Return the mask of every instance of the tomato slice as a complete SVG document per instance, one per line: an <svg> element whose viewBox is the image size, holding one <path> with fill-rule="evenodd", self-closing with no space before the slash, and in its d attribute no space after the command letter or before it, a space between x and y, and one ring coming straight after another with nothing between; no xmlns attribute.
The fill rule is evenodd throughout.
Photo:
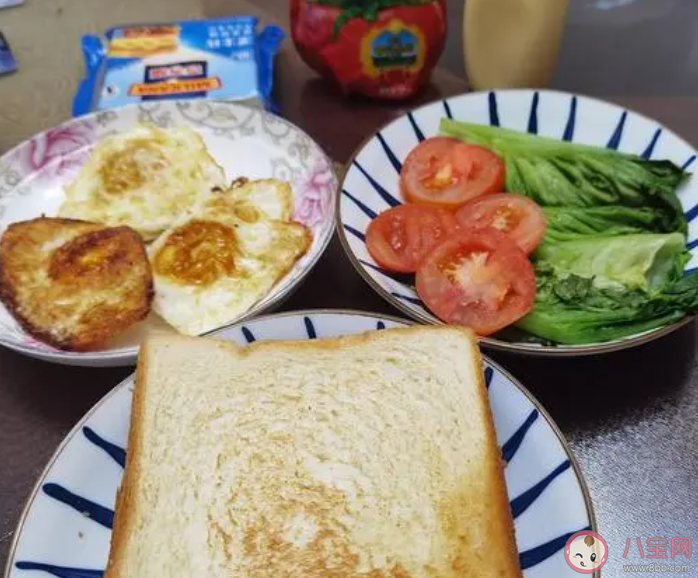
<svg viewBox="0 0 698 578"><path fill-rule="evenodd" d="M388 270L405 273L413 273L430 250L456 231L458 224L454 215L446 211L430 207L420 207L413 205L402 205L384 212L373 219L367 230L366 240L368 251L377 263Z"/></svg>
<svg viewBox="0 0 698 578"><path fill-rule="evenodd" d="M504 233L514 241L525 253L530 254L540 243L546 231L547 223L545 216L541 208L531 199L523 195L508 193L500 193L483 197L477 198L463 205L456 213L456 217L461 225L467 228L481 229L488 227L492 227Z"/></svg>
<svg viewBox="0 0 698 578"><path fill-rule="evenodd" d="M503 190L505 178L505 165L502 159L493 152L485 148L464 143L456 139L445 137L434 137L425 140L411 151L404 162L400 178L401 191L408 202L439 207L449 210L454 210L470 200L482 195L497 193Z"/></svg>
<svg viewBox="0 0 698 578"><path fill-rule="evenodd" d="M478 230L463 230L434 249L424 261L416 274L416 291L429 309L442 320L448 323L468 326L481 336L489 335L513 323L530 311L534 304L536 285L534 270L527 257L511 239L493 228Z"/></svg>

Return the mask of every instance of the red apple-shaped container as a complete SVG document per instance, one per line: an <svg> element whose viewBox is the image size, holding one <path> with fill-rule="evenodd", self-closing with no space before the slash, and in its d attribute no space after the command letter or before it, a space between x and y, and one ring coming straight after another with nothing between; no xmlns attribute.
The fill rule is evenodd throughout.
<svg viewBox="0 0 698 578"><path fill-rule="evenodd" d="M398 100L410 98L426 83L444 48L447 26L446 0L291 0L291 20L292 38L299 53L306 63L320 74L333 80L344 93L359 93L376 98Z"/></svg>

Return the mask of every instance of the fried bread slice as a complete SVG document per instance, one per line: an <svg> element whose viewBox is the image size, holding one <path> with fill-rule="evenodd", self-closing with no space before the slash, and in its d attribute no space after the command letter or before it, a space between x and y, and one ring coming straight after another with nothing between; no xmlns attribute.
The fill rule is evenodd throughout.
<svg viewBox="0 0 698 578"><path fill-rule="evenodd" d="M144 245L139 235L128 227L111 228L98 224L78 220L42 217L35 219L11 224L0 239L0 300L28 333L44 342L61 349L80 351L93 349L148 315L153 297L153 284L151 271Z"/></svg>

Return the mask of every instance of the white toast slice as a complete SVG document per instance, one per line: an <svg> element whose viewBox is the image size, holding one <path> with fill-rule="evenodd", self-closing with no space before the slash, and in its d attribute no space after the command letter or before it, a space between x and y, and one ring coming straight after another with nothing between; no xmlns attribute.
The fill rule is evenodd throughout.
<svg viewBox="0 0 698 578"><path fill-rule="evenodd" d="M299 342L258 342L246 348L210 339L173 336L153 336L141 347L125 475L118 498L111 551L105 578L512 578L521 576L501 461L484 383L481 357L472 333L454 327L416 327L379 331L357 336Z"/></svg>

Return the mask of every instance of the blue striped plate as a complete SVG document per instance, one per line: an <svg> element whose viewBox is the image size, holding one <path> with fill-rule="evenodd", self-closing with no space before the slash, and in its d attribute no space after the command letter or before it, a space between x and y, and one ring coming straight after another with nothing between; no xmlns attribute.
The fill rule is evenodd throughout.
<svg viewBox="0 0 698 578"><path fill-rule="evenodd" d="M133 379L129 377L101 400L76 426L61 445L34 489L15 535L4 578L39 578L52 575L62 578L100 578L107 561L116 490L121 478L125 457ZM568 537L583 529L596 530L591 502L576 463L561 433L544 410L522 386L495 364L486 360L485 376L499 442L506 462L506 478L511 506L515 519L520 560L526 578L571 578L577 575L566 563L563 550ZM311 339L400 326L410 322L395 318L348 311L308 311L263 317L224 330L216 336L242 344L258 340L287 339Z"/></svg>
<svg viewBox="0 0 698 578"><path fill-rule="evenodd" d="M445 117L471 122L493 125L583 144L606 147L655 159L668 159L688 170L695 166L698 153L691 145L657 122L609 103L586 97L551 91L512 90L484 93L472 93L435 102L417 109L385 126L357 151L347 169L337 202L337 218L340 240L352 263L364 279L385 299L415 320L426 323L441 323L432 313L427 310L415 291L410 278L389 273L377 265L366 249L365 236L368 225L374 216L403 202L399 189L399 173L402 163L410 151L423 139L437 135L440 120ZM666 334L686 323L689 319L674 325L612 342L579 346L544 346L530 343L505 341L494 338L483 338L481 343L495 349L542 355L583 355L619 350L646 342ZM678 192L689 223L688 248L694 256L686 267L687 271L698 268L698 180L692 179Z"/></svg>

